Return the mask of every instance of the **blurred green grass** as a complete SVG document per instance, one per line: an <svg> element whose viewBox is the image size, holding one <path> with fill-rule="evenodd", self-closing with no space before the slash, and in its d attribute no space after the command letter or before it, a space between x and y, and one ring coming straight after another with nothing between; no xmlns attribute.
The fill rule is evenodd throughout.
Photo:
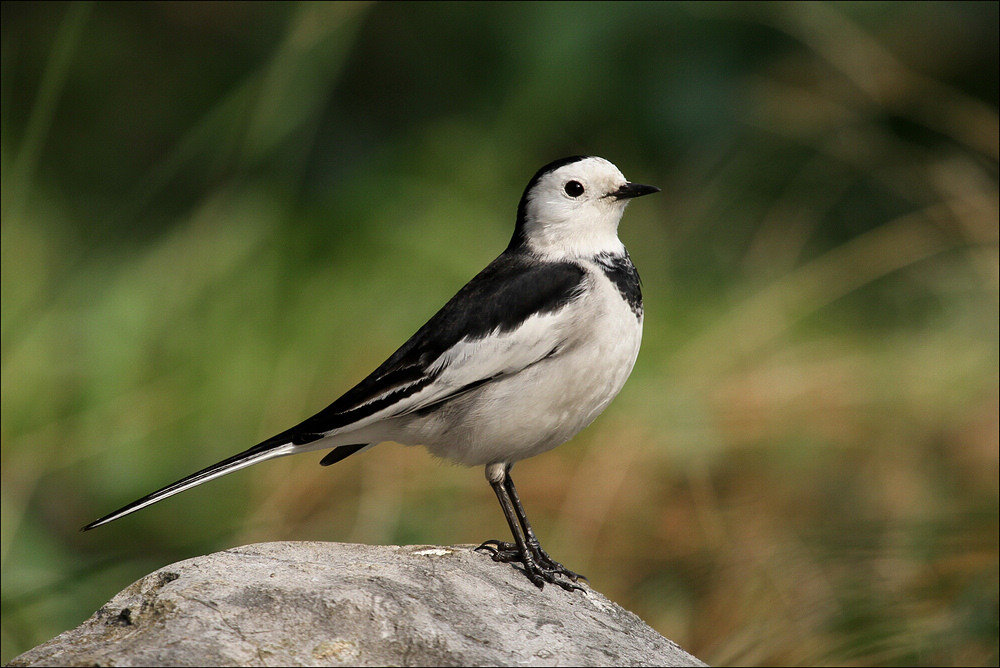
<svg viewBox="0 0 1000 668"><path fill-rule="evenodd" d="M632 179L663 186L664 194L628 211L620 231L644 279L647 319L643 350L629 384L607 413L573 442L518 467L519 488L546 549L669 637L711 664L998 665L998 385L997 7L996 3L735 4L3 4L0 157L2 171L2 661L79 623L132 580L169 562L251 541L312 539L386 543L473 543L507 531L480 472L438 463L421 450L387 444L326 470L310 455L275 461L212 483L95 532L79 534L80 525L152 489L235 452L325 405L381 361L507 242L517 197L534 168L563 154L586 153L609 157Z"/></svg>

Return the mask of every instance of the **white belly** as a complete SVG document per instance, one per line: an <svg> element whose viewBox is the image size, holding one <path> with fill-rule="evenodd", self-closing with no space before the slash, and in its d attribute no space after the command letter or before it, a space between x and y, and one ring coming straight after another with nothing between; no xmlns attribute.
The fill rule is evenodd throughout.
<svg viewBox="0 0 1000 668"><path fill-rule="evenodd" d="M621 298L609 281L598 280L586 302L586 313L582 306L570 305L569 309L578 308L574 337L555 355L537 362L516 374L500 378L451 401L427 416L410 416L388 421L391 433L385 438L410 445L423 444L434 454L466 465L482 465L498 462L513 462L539 454L564 443L594 420L620 391L632 370L640 346L642 322Z"/></svg>

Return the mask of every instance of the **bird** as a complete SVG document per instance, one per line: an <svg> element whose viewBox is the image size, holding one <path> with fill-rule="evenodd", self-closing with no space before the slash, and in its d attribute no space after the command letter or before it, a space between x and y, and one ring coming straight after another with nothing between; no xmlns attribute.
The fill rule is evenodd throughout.
<svg viewBox="0 0 1000 668"><path fill-rule="evenodd" d="M601 157L576 155L556 160L540 168L529 181L519 201L513 235L504 251L464 286L384 363L328 406L294 426L247 449L151 493L81 528L89 531L193 487L269 459L318 450L328 450L319 463L326 467L386 441L423 446L433 455L469 466L481 466L500 504L514 541L488 540L475 549L489 553L495 562L520 563L527 578L541 590L547 582L573 591L582 577L551 558L542 548L526 516L510 473L514 464L565 443L594 420L621 390L636 363L642 335L643 307L639 275L617 233L620 220L630 200L660 191L658 187L629 182L615 165Z"/></svg>

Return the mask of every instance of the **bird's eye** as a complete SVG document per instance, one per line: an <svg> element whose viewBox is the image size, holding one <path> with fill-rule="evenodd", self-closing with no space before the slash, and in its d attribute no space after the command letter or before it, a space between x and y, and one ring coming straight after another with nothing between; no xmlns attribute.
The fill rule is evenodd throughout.
<svg viewBox="0 0 1000 668"><path fill-rule="evenodd" d="M585 189L581 183L575 180L571 180L565 184L564 189L567 194L572 197L576 198L583 194Z"/></svg>

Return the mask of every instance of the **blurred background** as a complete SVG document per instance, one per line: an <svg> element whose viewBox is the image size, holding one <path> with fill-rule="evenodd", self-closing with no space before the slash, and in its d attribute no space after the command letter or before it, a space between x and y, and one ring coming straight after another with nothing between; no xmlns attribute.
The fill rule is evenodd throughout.
<svg viewBox="0 0 1000 668"><path fill-rule="evenodd" d="M546 550L662 633L711 664L998 665L998 3L461 4L4 3L2 12L2 662L78 624L136 578L175 561L254 541L313 540L398 544L475 543L509 533L481 470L443 464L419 449L386 444L328 469L317 466L322 452L269 462L203 486L91 533L79 527L131 500L270 436L325 406L374 368L508 243L521 190L538 166L577 152L607 157L634 181L659 185L664 191L629 208L620 231L645 282L646 337L631 381L605 414L570 443L518 466L518 488Z"/></svg>

